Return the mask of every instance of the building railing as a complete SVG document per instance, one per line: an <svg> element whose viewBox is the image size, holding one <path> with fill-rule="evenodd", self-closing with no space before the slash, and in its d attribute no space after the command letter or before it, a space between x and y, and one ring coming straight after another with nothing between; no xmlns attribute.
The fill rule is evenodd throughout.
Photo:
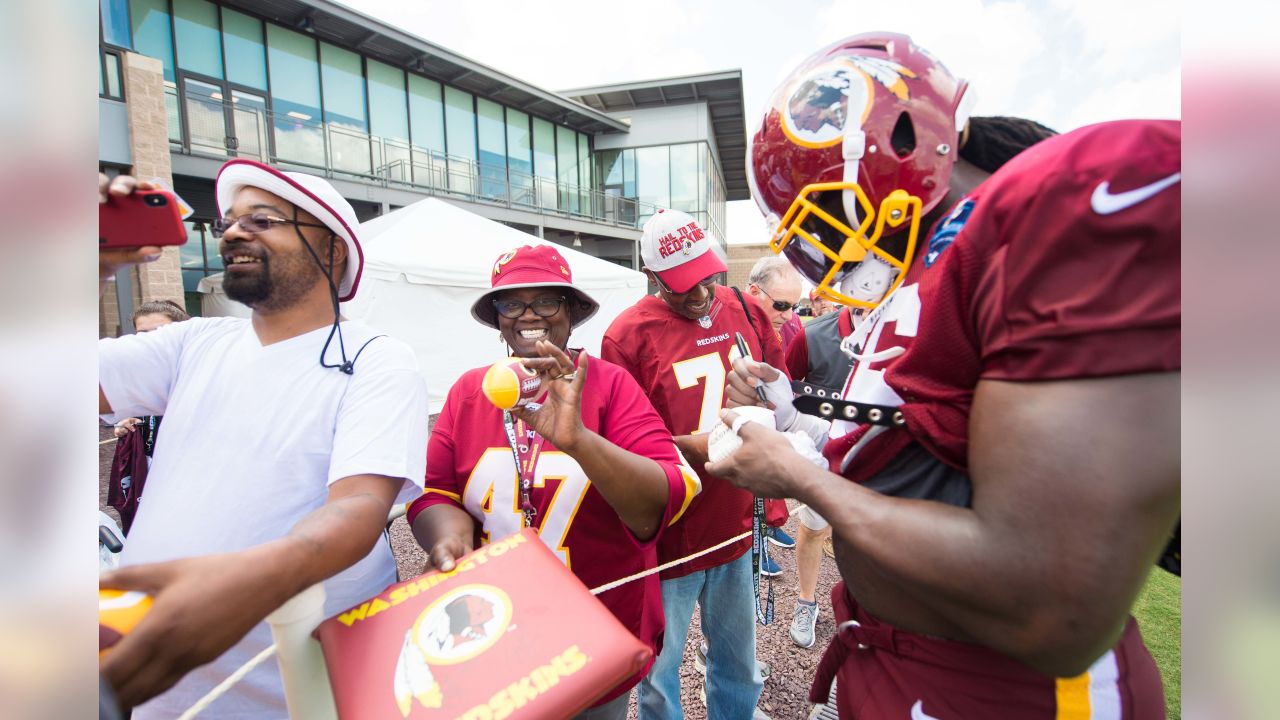
<svg viewBox="0 0 1280 720"><path fill-rule="evenodd" d="M247 157L268 163L307 167L329 177L350 178L389 187L400 187L420 192L636 229L659 208L653 204L509 168L506 164L493 165L390 138L381 137L334 123L322 123L301 113L280 113L253 106L237 96L230 101L188 91L185 96L186 141L176 141L171 131L171 143L187 153L220 157ZM171 108L178 104L176 87L165 88Z"/></svg>

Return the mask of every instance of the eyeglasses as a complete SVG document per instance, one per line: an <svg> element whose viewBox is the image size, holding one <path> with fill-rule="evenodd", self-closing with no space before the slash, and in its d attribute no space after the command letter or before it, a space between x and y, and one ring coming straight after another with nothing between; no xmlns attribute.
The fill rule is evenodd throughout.
<svg viewBox="0 0 1280 720"><path fill-rule="evenodd" d="M267 231L274 224L289 224L302 226L328 228L326 225L297 221L274 217L263 213L252 213L233 218L217 218L211 224L212 235L216 238L220 238L235 225L239 225L246 233L255 234Z"/></svg>
<svg viewBox="0 0 1280 720"><path fill-rule="evenodd" d="M784 312L792 310L798 306L798 303L790 303L774 299L764 288L757 285L756 287L767 296L769 297L772 302L772 307L779 312Z"/></svg>
<svg viewBox="0 0 1280 720"><path fill-rule="evenodd" d="M668 294L677 296L686 295L694 290L691 288L682 293L677 293L667 286L663 282L655 271L652 275L660 289ZM710 290L717 282L717 275L714 274L696 283L697 285Z"/></svg>
<svg viewBox="0 0 1280 720"><path fill-rule="evenodd" d="M503 300L493 299L493 305L499 314L508 319L517 319L522 316L527 308L532 308L537 317L548 318L554 316L559 312L566 298L562 296L557 298L539 298L530 303L512 299Z"/></svg>

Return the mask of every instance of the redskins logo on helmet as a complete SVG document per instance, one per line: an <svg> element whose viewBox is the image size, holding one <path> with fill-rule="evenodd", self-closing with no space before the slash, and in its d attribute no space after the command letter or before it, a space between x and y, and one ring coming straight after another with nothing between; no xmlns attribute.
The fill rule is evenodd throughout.
<svg viewBox="0 0 1280 720"><path fill-rule="evenodd" d="M951 170L957 156L959 134L967 121L974 94L938 61L904 35L888 33L856 35L826 47L802 63L774 93L749 147L748 174L754 199L772 226L771 248L782 255L827 298L855 307L872 308L880 301L863 299L841 289L841 283L870 255L887 264L895 277L889 292L900 285L915 253L921 221L947 194Z"/></svg>

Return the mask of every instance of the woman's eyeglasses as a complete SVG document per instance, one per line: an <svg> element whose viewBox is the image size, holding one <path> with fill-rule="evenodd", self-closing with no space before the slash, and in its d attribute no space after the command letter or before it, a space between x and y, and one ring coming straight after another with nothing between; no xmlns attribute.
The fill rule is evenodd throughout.
<svg viewBox="0 0 1280 720"><path fill-rule="evenodd" d="M233 218L217 218L211 224L212 236L220 239L230 228L238 224L245 233L255 234L267 231L274 224L289 224L302 226L328 228L325 225L285 219L271 216L265 213L252 213Z"/></svg>
<svg viewBox="0 0 1280 720"><path fill-rule="evenodd" d="M765 295L769 297L772 302L772 306L776 312L784 312L792 310L798 306L798 303L790 303L774 299L764 288L757 285L757 286Z"/></svg>
<svg viewBox="0 0 1280 720"><path fill-rule="evenodd" d="M522 316L527 308L532 308L537 317L548 318L554 316L559 312L566 298L562 296L557 298L539 298L529 303L512 299L501 300L495 299L493 304L497 312L502 316L508 319L517 319Z"/></svg>

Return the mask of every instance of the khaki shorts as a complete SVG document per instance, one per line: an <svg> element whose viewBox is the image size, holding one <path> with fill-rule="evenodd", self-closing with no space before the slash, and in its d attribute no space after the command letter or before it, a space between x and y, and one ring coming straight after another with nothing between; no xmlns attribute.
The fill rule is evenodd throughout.
<svg viewBox="0 0 1280 720"><path fill-rule="evenodd" d="M799 508L798 513L800 521L805 527L814 532L820 532L827 529L829 525L825 519L806 505Z"/></svg>

